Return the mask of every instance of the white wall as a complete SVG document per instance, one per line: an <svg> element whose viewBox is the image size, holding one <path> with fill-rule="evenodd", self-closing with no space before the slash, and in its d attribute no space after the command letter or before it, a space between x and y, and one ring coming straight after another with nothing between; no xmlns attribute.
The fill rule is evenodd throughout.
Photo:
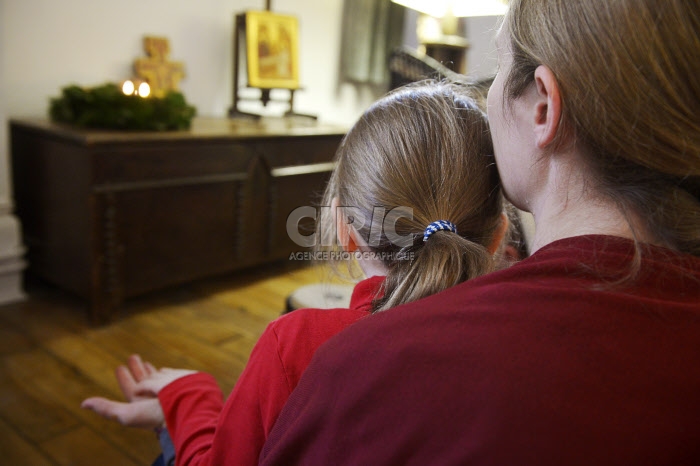
<svg viewBox="0 0 700 466"><path fill-rule="evenodd" d="M90 0L1 0L0 46L3 50L0 63L7 116L45 115L50 97L59 94L61 88L70 83L89 86L131 77L133 59L143 55L142 36L147 34L168 36L171 43L171 59L185 62L187 75L180 85L187 99L197 107L201 115L224 115L231 101L231 66L233 17L236 12L263 7L263 0L124 0L117 1ZM320 115L324 120L350 124L368 104L366 95L358 96L350 85L338 86L338 61L342 0L272 0L273 10L298 16L300 24L300 50L302 90L296 96L299 110ZM475 18L468 21L468 28L472 45L469 55L470 74L489 73L495 18Z"/></svg>
<svg viewBox="0 0 700 466"><path fill-rule="evenodd" d="M7 114L12 116L45 115L50 97L59 94L62 87L72 83L90 86L132 77L132 60L143 55L142 36L148 34L167 36L171 43L171 59L185 62L187 77L180 83L183 93L202 115L224 115L231 103L231 67L233 18L235 13L264 6L262 0L132 0L110 1L78 0L3 0L2 32L3 62ZM349 91L336 96L337 59L342 1L338 0L320 2L313 0L277 0L272 3L275 11L293 14L299 17L301 31L301 80L305 89L296 93L298 110L318 114L325 119L341 122L351 122L367 103L357 101Z"/></svg>
<svg viewBox="0 0 700 466"><path fill-rule="evenodd" d="M6 54L4 45L5 41L5 24L6 12L5 4L6 0L0 0L0 204L9 204L9 195L10 189L8 185L8 178L6 166L7 154L7 125L6 123L8 114L6 100L6 95L9 93L5 91L6 87L5 70L6 69L5 58Z"/></svg>
<svg viewBox="0 0 700 466"><path fill-rule="evenodd" d="M490 17L483 17L465 18L466 24L467 34L470 44L467 56L467 74L476 78L491 76L495 73L497 66L497 57L495 45L495 36L503 18L492 16Z"/></svg>

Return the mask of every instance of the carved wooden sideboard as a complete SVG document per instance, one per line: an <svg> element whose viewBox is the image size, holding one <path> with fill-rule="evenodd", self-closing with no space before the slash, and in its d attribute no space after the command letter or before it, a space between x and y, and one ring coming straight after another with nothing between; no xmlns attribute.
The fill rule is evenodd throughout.
<svg viewBox="0 0 700 466"><path fill-rule="evenodd" d="M28 252L29 272L89 300L91 317L98 322L108 320L125 298L196 279L287 258L292 251L302 250L287 235L286 222L293 209L316 202L333 167L332 159L345 131L339 127L323 125L308 119L265 119L258 121L219 119L195 119L191 130L174 132L119 132L84 130L40 120L10 120L11 150L14 198Z"/></svg>

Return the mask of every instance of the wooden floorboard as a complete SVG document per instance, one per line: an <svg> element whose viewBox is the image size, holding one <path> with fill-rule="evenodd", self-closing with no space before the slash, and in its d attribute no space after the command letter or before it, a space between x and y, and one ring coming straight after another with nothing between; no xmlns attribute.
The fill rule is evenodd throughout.
<svg viewBox="0 0 700 466"><path fill-rule="evenodd" d="M37 449L36 444L18 434L14 427L7 424L2 420L0 420L0 451L2 455L2 464L17 466L47 466L55 464L51 461L41 452Z"/></svg>
<svg viewBox="0 0 700 466"><path fill-rule="evenodd" d="M41 466L46 465L151 465L159 450L154 434L144 430L128 429L80 408L81 399L96 395L119 398L120 394L113 370L132 353L138 353L158 366L190 368L207 371L216 377L226 394L231 390L244 367L253 346L267 325L283 311L286 297L299 286L328 279L328 272L317 267L300 267L296 264L284 263L186 285L126 301L113 323L95 327L88 322L86 303L46 284L34 282L27 284L28 300L0 307L0 464Z"/></svg>

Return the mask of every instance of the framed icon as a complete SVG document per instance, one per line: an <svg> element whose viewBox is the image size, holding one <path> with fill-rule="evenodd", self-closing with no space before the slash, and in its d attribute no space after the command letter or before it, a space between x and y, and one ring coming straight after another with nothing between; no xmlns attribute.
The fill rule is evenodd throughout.
<svg viewBox="0 0 700 466"><path fill-rule="evenodd" d="M277 14L267 11L250 11L245 13L246 22L245 27L248 86L264 89L299 89L298 29L297 17Z"/></svg>

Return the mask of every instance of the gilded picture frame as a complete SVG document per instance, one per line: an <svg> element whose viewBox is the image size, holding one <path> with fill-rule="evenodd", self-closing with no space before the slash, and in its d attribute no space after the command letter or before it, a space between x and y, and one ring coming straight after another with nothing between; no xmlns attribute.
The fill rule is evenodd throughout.
<svg viewBox="0 0 700 466"><path fill-rule="evenodd" d="M293 16L276 14L268 11L248 11L246 15L246 26L245 30L248 86L265 89L299 89L298 28L298 19Z"/></svg>

